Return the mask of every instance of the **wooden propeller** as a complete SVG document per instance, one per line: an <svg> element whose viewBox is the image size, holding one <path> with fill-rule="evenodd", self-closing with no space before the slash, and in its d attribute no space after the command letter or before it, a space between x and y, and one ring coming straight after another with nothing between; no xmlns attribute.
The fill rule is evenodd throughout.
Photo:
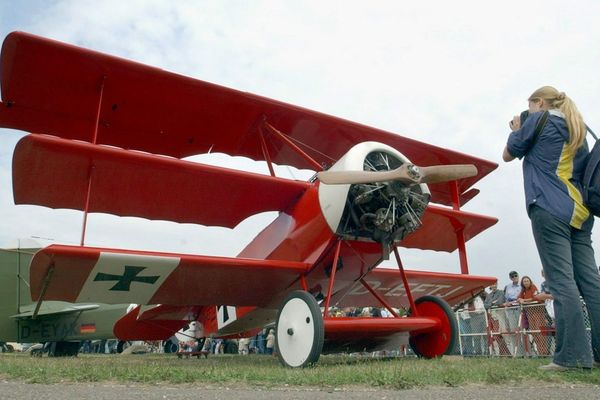
<svg viewBox="0 0 600 400"><path fill-rule="evenodd" d="M412 164L404 164L398 168L390 171L324 171L318 172L317 176L322 183L327 184L362 184L392 181L398 181L408 185L436 183L452 181L477 175L477 168L473 165L469 164L453 165L442 165L423 167L419 167Z"/></svg>

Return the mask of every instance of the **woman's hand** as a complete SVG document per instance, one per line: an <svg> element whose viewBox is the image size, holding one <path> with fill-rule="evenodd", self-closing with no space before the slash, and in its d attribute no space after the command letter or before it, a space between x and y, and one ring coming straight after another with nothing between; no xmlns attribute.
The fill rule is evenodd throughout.
<svg viewBox="0 0 600 400"><path fill-rule="evenodd" d="M520 116L514 116L513 119L509 123L510 128L513 132L521 128Z"/></svg>

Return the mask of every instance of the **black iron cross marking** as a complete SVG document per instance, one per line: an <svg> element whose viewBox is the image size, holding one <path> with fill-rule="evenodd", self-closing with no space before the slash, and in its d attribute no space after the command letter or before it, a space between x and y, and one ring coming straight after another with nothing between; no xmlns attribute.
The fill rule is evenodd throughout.
<svg viewBox="0 0 600 400"><path fill-rule="evenodd" d="M228 306L219 306L219 308L223 308L223 323L224 323L229 320Z"/></svg>
<svg viewBox="0 0 600 400"><path fill-rule="evenodd" d="M112 288L108 290L115 291L129 291L132 282L137 282L153 284L158 280L160 276L148 276L138 277L137 275L147 267L131 266L125 266L124 275L118 275L102 273L98 273L94 279L94 281L118 281Z"/></svg>

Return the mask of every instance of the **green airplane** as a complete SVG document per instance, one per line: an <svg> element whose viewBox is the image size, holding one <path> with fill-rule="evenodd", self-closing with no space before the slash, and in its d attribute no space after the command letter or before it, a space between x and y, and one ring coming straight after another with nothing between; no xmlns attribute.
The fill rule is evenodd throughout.
<svg viewBox="0 0 600 400"><path fill-rule="evenodd" d="M29 343L45 343L49 356L72 356L77 354L82 341L91 340L114 339L113 326L128 312L129 304L105 305L107 304L80 303L76 304L58 301L32 302L29 286L29 268L31 259L38 248L23 248L19 246L14 249L0 249L0 345L6 349L6 342ZM117 347L118 351L122 350L125 342L120 341Z"/></svg>

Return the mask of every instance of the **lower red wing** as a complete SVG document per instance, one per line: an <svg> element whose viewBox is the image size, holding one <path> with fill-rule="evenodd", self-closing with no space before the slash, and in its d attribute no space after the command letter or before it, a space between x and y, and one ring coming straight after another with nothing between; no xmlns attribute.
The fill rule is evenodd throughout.
<svg viewBox="0 0 600 400"><path fill-rule="evenodd" d="M37 300L43 292L43 300L60 300L72 302L82 302L91 301L112 304L162 304L186 306L223 304L234 305L265 305L278 293L286 288L308 269L308 264L287 261L216 257L92 248L52 245L36 253L30 266L30 284L32 298Z"/></svg>
<svg viewBox="0 0 600 400"><path fill-rule="evenodd" d="M414 299L427 295L432 295L440 297L454 307L469 299L482 290L496 282L497 278L458 274L453 274L410 270L406 272L412 295ZM397 308L408 307L408 301L400 273L397 269L376 268L366 276L365 281L390 305ZM368 290L361 284L357 282L352 290L345 295L340 294L338 300L334 294L331 303L341 307L378 307L382 306Z"/></svg>

